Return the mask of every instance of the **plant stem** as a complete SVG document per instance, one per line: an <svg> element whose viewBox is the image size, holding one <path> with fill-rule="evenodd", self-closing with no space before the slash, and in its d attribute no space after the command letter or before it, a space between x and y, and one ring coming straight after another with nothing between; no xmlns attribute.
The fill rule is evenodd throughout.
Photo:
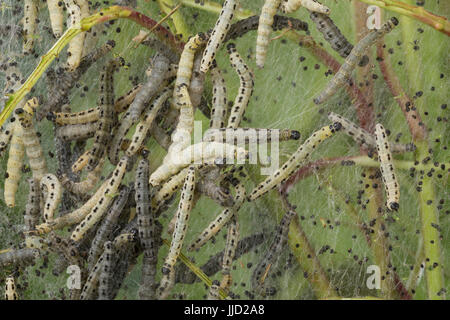
<svg viewBox="0 0 450 320"><path fill-rule="evenodd" d="M191 271L209 287L213 284L210 278L198 267L187 257L182 253L180 252L179 258ZM222 299L226 299L227 295L223 289L219 288L219 293ZM163 243L168 247L170 247L170 241L166 239L162 238Z"/></svg>
<svg viewBox="0 0 450 320"><path fill-rule="evenodd" d="M422 181L422 190L419 194L420 213L422 224L422 229L423 245L425 257L425 273L427 285L428 298L434 300L441 299L445 300L443 268L441 250L439 224L439 216L436 207L436 200L432 178L424 174ZM428 156L428 145L427 141L417 142L417 151L418 159L422 159Z"/></svg>
<svg viewBox="0 0 450 320"><path fill-rule="evenodd" d="M381 293L385 299L394 299L397 295L394 282L394 271L389 269L390 261L389 245L386 235L386 225L383 216L384 210L379 209L384 207L383 197L381 192L378 192L381 188L374 189L372 186L375 182L378 186L382 186L381 181L377 178L370 179L369 177L376 177L376 170L373 168L367 170L365 180L365 184L371 186L365 189L365 192L369 200L368 206L369 217L371 221L375 221L375 225L372 227L373 233L371 233L371 247L373 251L375 264L380 268L381 276Z"/></svg>
<svg viewBox="0 0 450 320"><path fill-rule="evenodd" d="M392 94L392 95L397 102L403 113L407 122L414 141L423 140L427 138L427 132L419 113L415 107L413 102L402 88L401 84L390 63L390 58L385 53L383 46L384 44L382 40L377 43L377 55L380 68L385 81Z"/></svg>
<svg viewBox="0 0 450 320"><path fill-rule="evenodd" d="M191 34L189 29L181 12L180 11L176 11L171 15L171 19L176 30L177 34L181 35L181 39L185 42L186 42ZM165 14L169 14L175 7L177 4L172 0L157 0L158 3L160 8Z"/></svg>
<svg viewBox="0 0 450 320"><path fill-rule="evenodd" d="M409 4L401 1L395 0L357 0L370 5L375 5L381 8L415 19L424 23L428 25L438 31L450 36L450 23L446 18L442 16L436 15L426 10L422 7Z"/></svg>
<svg viewBox="0 0 450 320"><path fill-rule="evenodd" d="M304 272L303 276L308 279L312 286L314 293L318 299L325 299L331 296L337 296L337 292L333 289L325 272L322 267L318 258L306 235L301 227L298 217L298 213L297 215L292 219L288 236L288 242L292 252L296 258L301 268ZM283 205L285 211L290 210L295 211L295 207L290 205L287 199L287 194L280 193Z"/></svg>

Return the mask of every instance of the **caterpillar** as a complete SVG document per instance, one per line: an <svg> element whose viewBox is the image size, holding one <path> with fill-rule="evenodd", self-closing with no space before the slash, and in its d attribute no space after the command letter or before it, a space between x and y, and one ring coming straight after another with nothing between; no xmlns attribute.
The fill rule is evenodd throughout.
<svg viewBox="0 0 450 320"><path fill-rule="evenodd" d="M18 121L15 122L14 133L11 142L7 164L7 168L5 176L4 189L4 196L5 202L8 207L15 207L15 196L21 176L21 170L25 153L24 146L22 139L23 131L22 127Z"/></svg>
<svg viewBox="0 0 450 320"><path fill-rule="evenodd" d="M146 300L155 298L155 282L157 258L158 249L156 235L155 217L150 205L150 192L148 180L149 178L149 163L147 159L142 159L137 166L135 177L135 197L139 239L144 251L142 266L142 278L139 290L139 297Z"/></svg>
<svg viewBox="0 0 450 320"><path fill-rule="evenodd" d="M208 300L220 300L220 296L219 292L220 284L218 280L213 280L208 292L207 299Z"/></svg>
<svg viewBox="0 0 450 320"><path fill-rule="evenodd" d="M107 241L104 245L104 258L103 262L99 276L99 286L98 290L99 294L98 299L101 300L110 300L111 286L112 279L114 275L113 272L113 268L115 264L116 255L113 249L113 244L111 241Z"/></svg>
<svg viewBox="0 0 450 320"><path fill-rule="evenodd" d="M86 166L89 159L89 155L91 151L91 149L88 149L74 162L71 168L72 172L74 172L75 173L80 171Z"/></svg>
<svg viewBox="0 0 450 320"><path fill-rule="evenodd" d="M200 234L191 244L188 248L189 252L198 249L206 243L210 239L221 230L224 225L230 221L233 216L240 208L245 198L246 191L244 186L239 182L235 187L236 191L234 203L233 207L224 209Z"/></svg>
<svg viewBox="0 0 450 320"><path fill-rule="evenodd" d="M254 189L251 193L248 198L249 201L253 201L266 193L284 181L306 160L319 144L331 136L343 126L338 122L336 122L331 125L324 127L312 134L282 166L281 168L275 171L272 175L268 177L256 187Z"/></svg>
<svg viewBox="0 0 450 320"><path fill-rule="evenodd" d="M333 122L339 122L342 126L342 131L348 135L356 142L360 145L369 150L375 150L377 146L374 136L362 128L358 126L349 120L335 113L331 112L328 114L328 118ZM390 148L392 152L407 152L415 150L415 145L411 143L409 144L390 143Z"/></svg>
<svg viewBox="0 0 450 320"><path fill-rule="evenodd" d="M174 89L174 97L175 103L180 111L179 116L178 122L174 131L171 136L172 143L169 148L168 154L172 154L176 150L181 150L187 147L191 144L191 135L193 131L194 125L194 109L190 99L188 90L187 85L182 84Z"/></svg>
<svg viewBox="0 0 450 320"><path fill-rule="evenodd" d="M39 121L46 117L50 111L59 109L59 106L63 104L70 92L70 91L80 79L83 74L99 59L104 56L115 47L115 42L112 40L108 40L105 44L94 50L82 58L80 63L77 69L71 72L67 72L64 68L58 68L56 72L50 69L47 73L47 79L53 79L49 91L53 92L48 98L47 103L40 107L36 115L37 120ZM48 76L53 73L53 78Z"/></svg>
<svg viewBox="0 0 450 320"><path fill-rule="evenodd" d="M161 187L154 195L151 200L152 200L152 210L155 212L167 201L177 192L183 183L187 175L189 168L185 168L178 173L170 177Z"/></svg>
<svg viewBox="0 0 450 320"><path fill-rule="evenodd" d="M16 125L15 121L16 119L15 117L11 117L9 122L3 127L1 128L0 139L0 157L6 149L10 142L13 135L15 125Z"/></svg>
<svg viewBox="0 0 450 320"><path fill-rule="evenodd" d="M221 12L217 21L212 31L209 39L205 48L201 62L200 70L203 74L207 72L211 66L216 54L226 35L231 25L232 20L237 6L239 1L237 0L226 0L223 5Z"/></svg>
<svg viewBox="0 0 450 320"><path fill-rule="evenodd" d="M82 57L85 35L84 31L76 36L69 42L69 46L67 52L67 65L69 70L72 71L76 69L79 65ZM81 10L79 5L73 0L63 0L65 5L67 9L69 19L68 28L75 26L80 23L81 19Z"/></svg>
<svg viewBox="0 0 450 320"><path fill-rule="evenodd" d="M332 19L327 15L323 13L311 12L310 15L311 20L315 23L317 30L322 33L326 41L329 42L333 50L335 50L341 57L345 58L352 52L353 46L345 37L340 31L338 27L334 23Z"/></svg>
<svg viewBox="0 0 450 320"><path fill-rule="evenodd" d="M259 22L257 34L256 49L256 63L259 68L263 68L265 60L267 54L267 50L269 42L269 36L272 30L272 26L275 14L277 10L281 3L281 0L266 0L262 8L261 14L259 18Z"/></svg>
<svg viewBox="0 0 450 320"><path fill-rule="evenodd" d="M220 181L220 167L216 165L206 165L203 170L199 170L199 174L200 178L196 186L196 190L200 193L210 198L223 207L230 207L233 205L234 201L228 186L222 184L218 185L216 181Z"/></svg>
<svg viewBox="0 0 450 320"><path fill-rule="evenodd" d="M191 82L189 88L189 93L192 104L194 108L198 107L203 113L201 106L202 98L204 89L205 73L200 72L200 66L202 57L201 53L197 53L194 60L193 67L193 72L191 78Z"/></svg>
<svg viewBox="0 0 450 320"><path fill-rule="evenodd" d="M162 274L163 274L160 287L158 289L158 294L160 299L165 298L169 292L174 283L171 279L174 279L175 275L174 267L181 250L183 244L187 229L190 213L193 205L195 185L195 166L190 166L184 183L178 208L176 214L177 219L169 251L162 268ZM166 281L164 284L163 280Z"/></svg>
<svg viewBox="0 0 450 320"><path fill-rule="evenodd" d="M213 94L212 99L212 105L210 121L210 129L219 129L224 127L227 114L227 91L224 78L223 77L220 69L219 69L215 60L213 60L212 65L211 71L212 89Z"/></svg>
<svg viewBox="0 0 450 320"><path fill-rule="evenodd" d="M106 215L97 231L90 248L87 261L88 263L88 270L91 270L101 254L102 249L104 244L115 227L123 210L127 204L129 195L131 190L127 186L122 186L118 196L114 201Z"/></svg>
<svg viewBox="0 0 450 320"><path fill-rule="evenodd" d="M203 33L199 33L189 39L184 48L179 61L178 65L177 76L175 82L175 88L177 88L183 84L190 88L190 83L192 74L194 59L195 54L199 48L205 44L208 39L208 35ZM177 108L176 101L176 92L174 92L174 100L173 107Z"/></svg>
<svg viewBox="0 0 450 320"><path fill-rule="evenodd" d="M53 120L56 124L63 125L68 125L85 124L91 122L97 122L100 118L100 107L96 107L85 110L79 112L71 113L61 112L51 113L46 117L50 120Z"/></svg>
<svg viewBox="0 0 450 320"><path fill-rule="evenodd" d="M79 182L75 182L70 179L67 174L63 174L61 178L61 183L67 191L69 191L74 194L79 195L84 195L94 188L100 179L103 168L104 163L106 158L101 158L98 164L93 171L89 172L84 180Z"/></svg>
<svg viewBox="0 0 450 320"><path fill-rule="evenodd" d="M289 230L292 219L296 216L296 211L290 210L284 214L276 230L275 236L269 248L265 254L263 258L258 264L254 270L252 275L251 280L252 289L261 295L264 296L271 290L264 285L264 280L267 275L267 270L277 262L283 249L287 243Z"/></svg>
<svg viewBox="0 0 450 320"><path fill-rule="evenodd" d="M68 125L85 124L91 122L97 122L100 118L100 107L96 107L78 112L73 113L61 112L50 112L47 116L48 119L60 125ZM142 87L142 85L138 85L129 91L124 95L120 97L115 101L114 106L115 113L120 113L125 111L133 100Z"/></svg>
<svg viewBox="0 0 450 320"><path fill-rule="evenodd" d="M89 214L91 210L99 201L108 185L109 180L106 180L97 190L95 194L86 202L79 208L63 216L56 218L53 220L36 226L37 233L41 234L51 232L49 231L60 229L70 225L76 224L80 222Z"/></svg>
<svg viewBox="0 0 450 320"><path fill-rule="evenodd" d="M150 134L159 145L167 151L169 147L171 142L170 140L170 136L166 133L166 131L156 124L155 124L151 126L150 130Z"/></svg>
<svg viewBox="0 0 450 320"><path fill-rule="evenodd" d="M203 141L212 141L225 142L229 144L237 144L238 142L249 143L256 143L260 144L267 143L271 142L271 136L278 136L279 141L296 140L300 139L300 134L297 130L283 129L270 129L248 128L223 128L221 129L209 129L204 133Z"/></svg>
<svg viewBox="0 0 450 320"><path fill-rule="evenodd" d="M14 266L20 265L25 266L30 265L34 263L35 259L39 257L39 250L30 248L25 248L21 249L14 250L0 254L0 267L4 267L10 265L16 265Z"/></svg>
<svg viewBox="0 0 450 320"><path fill-rule="evenodd" d="M50 21L53 33L55 37L55 38L59 38L62 34L63 30L63 21L64 19L62 3L60 0L47 0L47 4L48 8Z"/></svg>
<svg viewBox="0 0 450 320"><path fill-rule="evenodd" d="M87 168L88 171L92 171L98 165L99 159L103 156L111 138L111 133L114 123L114 71L119 67L125 64L124 58L117 58L108 62L100 76L100 95L98 103L100 107L100 118L98 122L98 126L95 134L94 141L89 157Z"/></svg>
<svg viewBox="0 0 450 320"><path fill-rule="evenodd" d="M24 34L23 53L26 55L32 53L35 39L36 35L36 31L38 19L38 12L37 1L33 0L24 0L24 26L23 30Z"/></svg>
<svg viewBox="0 0 450 320"><path fill-rule="evenodd" d="M104 251L90 272L82 289L80 296L80 300L88 300L95 299L98 293L98 288L99 278L102 266L104 261L105 255Z"/></svg>
<svg viewBox="0 0 450 320"><path fill-rule="evenodd" d="M254 80L253 81L254 76L242 58L237 51L234 43L229 43L227 47L231 63L231 65L235 70L239 76L240 81L240 85L238 93L236 97L232 108L230 114L227 127L230 128L238 128L240 123L250 99L251 95L253 94Z"/></svg>
<svg viewBox="0 0 450 320"><path fill-rule="evenodd" d="M218 159L225 159L231 163L231 159L237 159L240 161L248 158L248 152L243 148L236 146L215 142L202 142L200 143L194 144L175 154L168 154L164 159L163 164L154 171L150 177L150 183L154 186L158 185L170 177L191 164L197 164L211 162Z"/></svg>
<svg viewBox="0 0 450 320"><path fill-rule="evenodd" d="M237 259L250 251L264 242L267 236L263 233L256 233L239 240L236 251L235 255L235 259ZM224 252L220 251L209 259L207 262L203 264L200 268L207 276L213 276L221 270ZM176 282L178 283L191 284L198 280L197 276L193 272L188 270L182 264L177 270L177 275Z"/></svg>
<svg viewBox="0 0 450 320"><path fill-rule="evenodd" d="M19 300L19 297L16 291L16 287L14 277L7 277L5 280L5 300Z"/></svg>
<svg viewBox="0 0 450 320"><path fill-rule="evenodd" d="M228 228L226 241L222 263L222 279L220 287L227 292L228 292L230 288L232 283L231 270L232 263L235 255L236 249L239 239L239 225L237 219L236 212L232 217L228 223Z"/></svg>
<svg viewBox="0 0 450 320"><path fill-rule="evenodd" d="M313 100L315 104L322 104L335 94L340 87L343 86L346 81L349 81L352 72L358 62L370 46L379 39L391 31L398 24L398 20L394 17L388 21L378 30L373 30L357 43L338 71L328 83L324 90L315 98Z"/></svg>
<svg viewBox="0 0 450 320"><path fill-rule="evenodd" d="M390 150L386 132L384 128L381 124L377 124L375 128L375 136L377 147L377 151L380 164L380 170L382 175L382 179L385 186L386 196L386 207L391 211L397 211L399 207L400 188L395 174L395 170L393 164L393 159Z"/></svg>
<svg viewBox="0 0 450 320"><path fill-rule="evenodd" d="M152 125L154 120L168 98L170 97L171 93L170 89L165 89L153 102L146 110L141 121L137 125L135 132L132 138L131 137L131 142L126 152L127 156L131 156L139 149L147 135Z"/></svg>
<svg viewBox="0 0 450 320"><path fill-rule="evenodd" d="M170 66L170 62L169 59L162 55L157 54L153 61L153 67L150 75L146 83L142 86L142 90L139 91L128 109L129 115L134 124L134 122L138 121L143 111L146 106L145 104L159 91L162 84L165 79Z"/></svg>
<svg viewBox="0 0 450 320"><path fill-rule="evenodd" d="M30 235L26 235L24 243L26 248L32 248L36 249L41 250L45 249L47 246L47 244L45 240L39 236Z"/></svg>
<svg viewBox="0 0 450 320"><path fill-rule="evenodd" d="M302 6L308 10L312 12L316 12L322 14L328 14L330 13L330 9L322 4L315 0L283 0L280 6L280 10L284 13L291 13L296 11Z"/></svg>
<svg viewBox="0 0 450 320"><path fill-rule="evenodd" d="M28 100L23 108L17 108L15 112L22 127L22 142L23 142L33 176L36 180L41 180L43 176L47 173L47 168L46 163L41 145L33 124L32 118L34 111L38 106L38 100L35 96L32 99Z"/></svg>
<svg viewBox="0 0 450 320"><path fill-rule="evenodd" d="M72 125L67 125L61 126L56 128L55 135L60 139L65 142L76 140L85 140L94 136L98 126L98 122L91 122L93 123L88 123Z"/></svg>
<svg viewBox="0 0 450 320"><path fill-rule="evenodd" d="M127 110L138 94L142 88L143 84L138 84L130 90L116 100L114 105L114 109L116 113L121 113Z"/></svg>
<svg viewBox="0 0 450 320"><path fill-rule="evenodd" d="M107 180L108 182L104 191L102 195L95 206L91 210L90 212L83 220L75 229L71 235L71 239L77 242L81 240L86 232L98 222L101 218L106 210L112 199L112 197L117 191L124 175L126 170L127 165L129 160L127 156L124 156L119 162L112 174L111 178Z"/></svg>
<svg viewBox="0 0 450 320"><path fill-rule="evenodd" d="M24 221L26 226L26 230L29 231L34 229L39 220L40 209L41 193L39 182L40 181L34 178L28 178L29 189L27 203L25 208L25 212Z"/></svg>
<svg viewBox="0 0 450 320"><path fill-rule="evenodd" d="M47 174L43 176L40 182L40 186L41 190L47 190L47 197L45 200L43 215L45 221L47 222L53 219L54 213L61 199L62 194L62 190L61 185L59 181L55 175L51 174Z"/></svg>

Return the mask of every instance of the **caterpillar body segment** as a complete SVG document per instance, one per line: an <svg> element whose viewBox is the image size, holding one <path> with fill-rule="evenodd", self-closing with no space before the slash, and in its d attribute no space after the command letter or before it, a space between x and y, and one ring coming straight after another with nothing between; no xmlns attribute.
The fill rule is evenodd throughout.
<svg viewBox="0 0 450 320"><path fill-rule="evenodd" d="M106 186L97 204L92 208L90 212L83 220L75 229L71 236L71 239L76 242L81 240L86 232L98 222L102 217L112 200L118 189L123 177L125 173L129 158L125 156L121 159L113 172L111 177L107 181Z"/></svg>
<svg viewBox="0 0 450 320"><path fill-rule="evenodd" d="M196 52L205 44L208 39L208 36L202 33L199 33L189 39L184 48L179 61L176 80L175 81L175 89L183 84L189 88L193 69L194 59ZM176 92L174 92L174 100L173 107L178 108L176 101Z"/></svg>
<svg viewBox="0 0 450 320"><path fill-rule="evenodd" d="M117 68L124 65L124 61L123 58L117 58L112 60L105 66L100 78L101 85L100 86L100 97L98 103L100 107L100 118L98 122L98 126L95 134L94 141L89 158L87 166L87 170L90 171L94 170L97 166L101 157L105 153L111 139L111 132L115 121L114 114L114 73Z"/></svg>
<svg viewBox="0 0 450 320"><path fill-rule="evenodd" d="M66 125L58 127L56 129L55 135L59 138L65 142L76 140L85 140L94 136L98 127L98 123L93 121L92 123L88 123L72 125Z"/></svg>
<svg viewBox="0 0 450 320"><path fill-rule="evenodd" d="M177 125L174 131L171 136L172 143L168 150L168 154L173 154L174 150L181 150L187 147L191 144L191 135L193 131L194 127L194 109L190 99L188 89L186 85L181 85L175 88L174 99L177 106L180 111Z"/></svg>
<svg viewBox="0 0 450 320"><path fill-rule="evenodd" d="M214 280L211 285L208 292L207 299L208 300L220 300L220 293L219 295L220 284L218 280Z"/></svg>
<svg viewBox="0 0 450 320"><path fill-rule="evenodd" d="M254 76L250 69L245 63L243 59L237 51L234 43L229 43L227 47L230 59L231 65L238 75L240 80L240 87L229 116L227 128L235 128L239 127L241 121L244 114L246 108L253 93L254 81Z"/></svg>
<svg viewBox="0 0 450 320"><path fill-rule="evenodd" d="M278 137L279 141L298 140L300 138L300 134L297 130L283 129L270 129L248 128L223 128L221 129L209 129L204 133L203 141L215 141L227 143L238 144L238 142L251 143L255 143L262 144L271 142L271 137L275 136Z"/></svg>
<svg viewBox="0 0 450 320"><path fill-rule="evenodd" d="M144 300L155 299L156 295L156 285L155 280L158 249L158 242L155 215L150 204L151 203L150 196L151 192L149 186L149 164L147 159L142 159L137 167L135 181L135 192L136 210L138 222L138 232L141 245L143 246L144 252L142 267L142 278L139 290L139 297Z"/></svg>
<svg viewBox="0 0 450 320"><path fill-rule="evenodd" d="M131 119L134 123L138 121L145 107L147 102L159 91L162 84L167 78L167 74L170 67L170 63L169 59L162 55L157 55L153 60L153 67L150 75L146 83L142 86L142 90L137 93L135 98L128 109Z"/></svg>
<svg viewBox="0 0 450 320"><path fill-rule="evenodd" d="M63 216L56 218L53 220L36 226L36 231L40 234L48 233L54 230L60 229L80 222L88 215L93 207L98 203L104 192L107 187L109 180L106 180L97 190L95 194L86 202L79 208Z"/></svg>
<svg viewBox="0 0 450 320"><path fill-rule="evenodd" d="M232 283L231 270L232 264L235 254L239 239L239 225L237 219L236 212L232 217L228 223L228 228L226 241L222 263L222 280L220 286L224 291L228 292L231 287Z"/></svg>
<svg viewBox="0 0 450 320"><path fill-rule="evenodd" d="M64 16L63 13L63 5L62 1L58 0L47 0L47 4L48 8L50 21L53 33L54 37L58 38L62 35L63 31Z"/></svg>
<svg viewBox="0 0 450 320"><path fill-rule="evenodd" d="M6 149L10 142L13 135L14 129L16 125L15 121L16 119L17 118L13 117L7 122L8 123L1 128L0 139L0 157Z"/></svg>
<svg viewBox="0 0 450 320"><path fill-rule="evenodd" d="M254 270L251 280L252 289L262 296L266 296L271 291L264 283L265 277L266 279L272 265L276 264L283 250L287 243L288 239L288 235L292 219L296 216L296 211L290 210L284 214L279 224L276 229L275 237L271 245L265 254L263 258L258 264Z"/></svg>
<svg viewBox="0 0 450 320"><path fill-rule="evenodd" d="M28 178L29 189L27 203L25 209L25 213L24 220L26 227L27 231L35 230L35 227L39 221L41 196L41 191L40 187L39 180L32 178Z"/></svg>
<svg viewBox="0 0 450 320"><path fill-rule="evenodd" d="M353 46L345 37L334 23L332 19L327 15L323 13L311 12L310 15L311 20L315 23L317 30L322 33L326 41L330 43L331 47L337 52L338 52L341 57L345 58L352 52Z"/></svg>
<svg viewBox="0 0 450 320"><path fill-rule="evenodd" d="M99 277L98 300L109 300L111 299L110 295L111 291L112 279L114 275L113 273L116 260L117 256L114 249L113 242L107 241L104 245L104 253L103 251L104 258Z"/></svg>
<svg viewBox="0 0 450 320"><path fill-rule="evenodd" d="M39 257L39 250L30 248L24 248L22 249L18 249L3 253L0 253L0 267L5 267L9 265L21 266L25 266L30 265L34 263L35 259Z"/></svg>
<svg viewBox="0 0 450 320"><path fill-rule="evenodd" d="M24 145L26 153L34 178L40 181L47 172L47 167L43 151L36 131L33 124L32 118L35 110L38 106L38 99L35 97L26 102L24 108L17 108L15 112L22 127L22 141Z"/></svg>
<svg viewBox="0 0 450 320"><path fill-rule="evenodd" d="M336 93L338 89L351 79L351 73L359 62L369 47L373 45L378 40L388 33L398 24L398 20L394 17L383 24L381 28L377 30L373 30L357 43L342 65L338 72L334 76L327 84L324 90L315 98L313 100L315 104L321 104L328 100L332 96Z"/></svg>
<svg viewBox="0 0 450 320"><path fill-rule="evenodd" d="M275 171L275 173L268 177L251 192L248 198L249 202L255 200L286 180L310 155L316 148L319 144L331 136L343 126L337 122L331 125L326 126L317 131L302 144L292 156L283 164L281 168Z"/></svg>
<svg viewBox="0 0 450 320"><path fill-rule="evenodd" d="M19 297L17 293L14 277L7 277L5 280L5 300L19 300Z"/></svg>
<svg viewBox="0 0 450 320"><path fill-rule="evenodd" d="M239 161L245 161L248 157L248 152L243 148L227 144L216 142L202 142L190 146L177 153L169 154L164 158L163 164L152 173L150 177L150 183L154 186L158 185L183 169L191 164L199 164L212 163L216 160L226 159L229 164L233 158Z"/></svg>
<svg viewBox="0 0 450 320"><path fill-rule="evenodd" d="M128 201L129 195L131 190L127 187L123 186L120 191L118 197L114 201L107 213L102 223L98 229L92 243L91 247L89 251L87 262L88 262L88 270L92 270L92 269L99 258L102 252L103 247L105 243L113 232L115 228L120 216Z"/></svg>
<svg viewBox="0 0 450 320"><path fill-rule="evenodd" d="M37 5L38 5L36 0L24 0L24 21L23 19L24 26L23 30L24 34L23 53L27 55L33 52L34 43L36 35L36 31L38 18L38 9Z"/></svg>
<svg viewBox="0 0 450 320"><path fill-rule="evenodd" d="M14 134L11 140L11 145L9 150L9 154L7 164L7 170L5 175L4 190L4 196L5 202L8 207L15 207L15 195L18 188L19 182L22 174L21 169L23 164L25 149L22 139L23 131L22 127L17 120L14 129Z"/></svg>
<svg viewBox="0 0 450 320"><path fill-rule="evenodd" d="M284 13L291 13L297 11L301 6L310 11L327 15L330 13L330 9L322 4L315 0L283 0L280 6L280 10Z"/></svg>
<svg viewBox="0 0 450 320"><path fill-rule="evenodd" d="M103 170L103 166L106 158L101 158L97 166L94 170L89 172L84 180L79 182L75 182L70 179L67 174L63 174L61 178L61 183L66 190L77 195L84 195L94 188L100 179Z"/></svg>
<svg viewBox="0 0 450 320"><path fill-rule="evenodd" d="M85 33L83 32L74 37L69 43L69 46L67 52L68 57L67 62L68 69L71 71L75 70L79 65L82 57L84 41L85 37ZM68 28L75 26L79 24L81 20L81 11L80 7L75 0L63 0L68 12L68 18L69 22L68 24Z"/></svg>
<svg viewBox="0 0 450 320"><path fill-rule="evenodd" d="M62 194L62 190L61 185L58 179L55 175L51 174L47 174L41 179L40 184L41 190L47 190L47 196L45 200L43 213L44 221L48 222L53 219L54 213L58 206L60 202Z"/></svg>
<svg viewBox="0 0 450 320"><path fill-rule="evenodd" d="M274 19L274 17L281 3L281 0L266 0L262 8L261 14L259 18L259 22L257 34L256 49L256 63L259 68L263 68L265 60L267 53L267 49L270 41L269 37L272 31L272 26Z"/></svg>
<svg viewBox="0 0 450 320"><path fill-rule="evenodd" d="M225 208L200 234L191 244L188 248L189 252L198 249L202 246L223 228L224 225L227 224L240 208L245 199L246 195L245 187L239 182L235 187L236 191L234 203L233 207L229 208Z"/></svg>
<svg viewBox="0 0 450 320"><path fill-rule="evenodd" d="M166 89L157 97L155 99L150 106L145 112L142 119L138 124L135 132L132 138L129 146L126 151L126 155L130 156L134 155L137 150L141 147L159 111L160 111L164 104L171 95L172 94L170 90Z"/></svg>
<svg viewBox="0 0 450 320"><path fill-rule="evenodd" d="M386 207L391 211L397 211L399 207L400 187L395 173L395 169L393 163L393 158L391 154L386 132L384 128L381 124L377 124L375 128L375 134L377 147L378 157L380 164L380 170L382 175L382 179L385 186L386 196Z"/></svg>
<svg viewBox="0 0 450 320"><path fill-rule="evenodd" d="M183 244L187 229L190 213L192 209L194 199L195 183L195 166L190 166L184 183L178 208L176 215L177 218L169 251L162 268L163 279L161 280L161 284L158 290L158 295L160 299L165 298L169 292L174 283L175 273L174 267L181 250Z"/></svg>
<svg viewBox="0 0 450 320"><path fill-rule="evenodd" d="M347 119L335 113L331 112L328 114L328 118L333 122L339 122L342 126L341 130L346 134L350 136L354 141L368 150L376 150L377 146L374 135L370 134L369 132ZM416 147L411 143L408 144L390 143L390 148L392 152L396 152L400 153L414 151Z"/></svg>
<svg viewBox="0 0 450 320"><path fill-rule="evenodd" d="M210 126L211 129L219 129L224 127L227 114L227 91L225 81L219 68L218 68L215 60L213 60L213 66L210 70L211 77L213 89L212 87L213 94L212 99L212 104Z"/></svg>
<svg viewBox="0 0 450 320"><path fill-rule="evenodd" d="M237 6L239 2L238 0L226 0L223 5L221 12L217 21L211 33L211 35L203 52L203 56L201 62L200 71L205 74L210 68L217 52L219 48L223 42L228 31L231 25L232 20Z"/></svg>

